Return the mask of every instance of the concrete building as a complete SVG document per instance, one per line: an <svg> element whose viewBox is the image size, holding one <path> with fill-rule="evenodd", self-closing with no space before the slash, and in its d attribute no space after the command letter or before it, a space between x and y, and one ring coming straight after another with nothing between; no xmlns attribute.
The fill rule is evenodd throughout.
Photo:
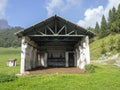
<svg viewBox="0 0 120 90"><path fill-rule="evenodd" d="M26 29L15 33L19 38L22 38L21 53L21 65L20 72L23 73L28 70L30 70L34 69L38 67L78 67L82 69L84 69L85 64L90 64L90 60L89 43L89 38L93 37L94 35L93 33L87 30L60 17L55 15L45 20Z"/></svg>

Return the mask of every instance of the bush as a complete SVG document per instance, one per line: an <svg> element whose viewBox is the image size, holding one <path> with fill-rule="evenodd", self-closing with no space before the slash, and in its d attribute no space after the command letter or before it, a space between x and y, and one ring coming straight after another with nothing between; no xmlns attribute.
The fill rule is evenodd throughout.
<svg viewBox="0 0 120 90"><path fill-rule="evenodd" d="M101 45L101 54L105 54L107 51L105 47L105 45L104 40Z"/></svg>
<svg viewBox="0 0 120 90"><path fill-rule="evenodd" d="M1 74L0 75L0 82L6 82L13 81L18 77L14 75Z"/></svg>
<svg viewBox="0 0 120 90"><path fill-rule="evenodd" d="M85 70L88 72L93 73L95 72L95 66L91 64L86 64L85 66Z"/></svg>
<svg viewBox="0 0 120 90"><path fill-rule="evenodd" d="M120 38L118 38L117 43L117 44L116 48L119 53L120 51Z"/></svg>

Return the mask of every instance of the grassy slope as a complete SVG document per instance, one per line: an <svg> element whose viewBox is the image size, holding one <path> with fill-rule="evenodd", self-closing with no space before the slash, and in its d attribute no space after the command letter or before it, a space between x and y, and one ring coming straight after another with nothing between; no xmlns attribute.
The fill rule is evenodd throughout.
<svg viewBox="0 0 120 90"><path fill-rule="evenodd" d="M16 80L11 82L0 83L0 90L120 90L120 76L119 78L120 72L120 68L119 68L115 66L105 65L107 66L101 65L96 65L99 67L96 70L96 72L92 74L54 74L36 75L24 76L20 77ZM19 71L20 52L20 48L0 48L0 73L18 73ZM6 64L6 60L9 58L18 58L17 67L7 67Z"/></svg>
<svg viewBox="0 0 120 90"><path fill-rule="evenodd" d="M91 59L94 60L99 59L97 58L101 57L101 52L102 48L101 50L101 45L104 41L105 44L105 47L107 51L112 52L114 54L118 52L114 51L110 51L108 50L109 44L109 42L111 38L115 40L116 41L119 37L120 39L120 34L116 34L114 35L110 35L102 39L94 41L94 42L90 44L90 49Z"/></svg>

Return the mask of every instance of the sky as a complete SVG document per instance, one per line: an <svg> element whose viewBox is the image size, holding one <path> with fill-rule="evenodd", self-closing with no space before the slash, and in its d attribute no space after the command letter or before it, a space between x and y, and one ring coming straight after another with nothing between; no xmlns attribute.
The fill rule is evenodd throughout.
<svg viewBox="0 0 120 90"><path fill-rule="evenodd" d="M97 22L100 24L102 16L103 15L105 15L106 19L108 18L108 12L113 6L116 8L117 8L119 3L120 3L120 0L0 0L0 19L5 19L8 21L9 25L14 26L20 26L24 28L26 28L37 23L42 21L56 14L57 15L66 19L74 23L86 28L89 27L94 27L96 22Z"/></svg>

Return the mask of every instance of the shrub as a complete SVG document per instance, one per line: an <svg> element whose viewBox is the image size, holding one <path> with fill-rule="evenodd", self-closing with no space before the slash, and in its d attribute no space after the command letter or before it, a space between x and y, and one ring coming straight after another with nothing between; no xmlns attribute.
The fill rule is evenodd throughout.
<svg viewBox="0 0 120 90"><path fill-rule="evenodd" d="M91 64L86 64L85 66L85 70L88 72L93 73L95 72L95 66Z"/></svg>
<svg viewBox="0 0 120 90"><path fill-rule="evenodd" d="M14 75L1 74L0 75L0 82L6 82L13 81L18 77Z"/></svg>
<svg viewBox="0 0 120 90"><path fill-rule="evenodd" d="M120 51L120 38L118 38L117 43L117 44L116 48L119 53Z"/></svg>
<svg viewBox="0 0 120 90"><path fill-rule="evenodd" d="M101 45L101 54L105 54L107 51L105 47L105 45L104 40Z"/></svg>

